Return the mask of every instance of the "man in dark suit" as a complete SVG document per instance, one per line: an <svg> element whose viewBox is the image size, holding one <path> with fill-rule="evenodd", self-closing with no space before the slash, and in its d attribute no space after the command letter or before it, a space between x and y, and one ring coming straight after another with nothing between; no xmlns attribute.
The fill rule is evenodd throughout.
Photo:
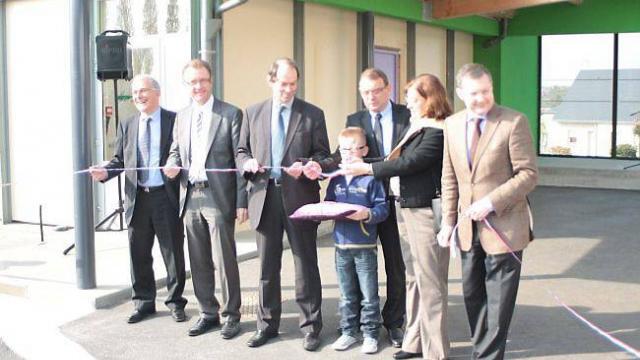
<svg viewBox="0 0 640 360"><path fill-rule="evenodd" d="M316 249L317 223L309 221L293 222L287 217L302 205L319 202L319 183L302 174L321 169L319 162L326 159L329 153L329 144L323 111L315 106L295 97L299 75L297 66L290 58L280 58L273 63L267 78L273 94L272 98L248 108L242 128L237 154L237 162L244 175L249 179L249 210L251 225L257 232L257 241L260 263L259 304L257 330L247 345L251 347L258 347L277 335L281 316L281 291L280 276L283 247L283 234L285 230L294 256L296 280L295 284L296 300L301 310L300 326L304 336L303 347L309 351L316 350L320 343L319 334L322 328L321 307L322 296Z"/></svg>
<svg viewBox="0 0 640 360"><path fill-rule="evenodd" d="M391 90L387 76L383 71L375 68L369 68L362 72L359 83L359 91L366 109L352 114L347 117L346 127L354 126L364 128L369 152L365 162L372 163L382 161L398 143L405 129L409 127L410 111L403 105L395 104L390 101ZM395 347L401 347L404 333L402 329L405 317L406 293L405 265L403 261L400 243L400 239L395 208L395 201L389 201L391 211L387 219L378 225L378 232L383 251L384 260L387 279L387 293L385 305L382 310L383 324L388 331L390 342ZM384 186L389 196L389 181L385 179Z"/></svg>
<svg viewBox="0 0 640 360"><path fill-rule="evenodd" d="M156 290L152 254L154 236L157 236L167 273L167 282L168 296L165 303L170 309L173 319L178 322L186 320L184 309L187 300L182 296L185 284L185 276L183 242L183 225L178 215L178 185L164 177L158 168L166 163L172 139L175 114L159 107L160 87L156 80L145 74L134 78L132 82L132 90L133 102L140 113L119 123L114 157L106 166L90 168L90 173L94 180L104 182L118 175L125 168L152 168L148 170L125 170L125 215L128 226L129 244L131 263L131 275L135 310L128 319L128 323L137 323L156 311L155 304Z"/></svg>
<svg viewBox="0 0 640 360"><path fill-rule="evenodd" d="M177 114L170 154L164 171L171 179L180 174L180 211L185 221L190 262L195 295L199 302L201 313L197 322L189 331L189 336L197 336L220 324L220 304L215 295L215 267L212 255L213 249L220 274L223 304L221 314L226 320L220 333L224 339L230 339L239 333L240 307L241 303L240 284L235 241L235 219L244 222L247 218L247 205L246 182L237 171L208 171L204 169L236 169L235 152L238 142L242 120L242 113L239 109L212 96L212 74L209 64L201 60L193 60L184 67L183 77L191 92L192 104Z"/></svg>

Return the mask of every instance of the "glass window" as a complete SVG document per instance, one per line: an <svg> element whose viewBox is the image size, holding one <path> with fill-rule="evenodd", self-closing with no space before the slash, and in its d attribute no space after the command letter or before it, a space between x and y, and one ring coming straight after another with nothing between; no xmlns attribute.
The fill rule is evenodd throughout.
<svg viewBox="0 0 640 360"><path fill-rule="evenodd" d="M640 33L630 33L628 34L619 34L618 41L618 72L617 117L616 140L616 156L622 158L639 158L640 136Z"/></svg>
<svg viewBox="0 0 640 360"><path fill-rule="evenodd" d="M174 112L189 104L189 97L182 84L181 72L183 67L191 58L191 0L101 0L100 5L100 31L109 30L124 30L130 34L129 41L132 47L132 63L134 74L150 74L161 84L161 106ZM115 123L110 114L113 110L113 81L104 81L103 86L103 97L105 133L105 158L111 158L115 137ZM129 81L118 80L119 119L123 119L137 113L131 101Z"/></svg>
<svg viewBox="0 0 640 360"><path fill-rule="evenodd" d="M610 157L612 140L613 62L614 34L588 34L586 35L557 35L543 36L541 42L540 153L550 155L561 155Z"/></svg>

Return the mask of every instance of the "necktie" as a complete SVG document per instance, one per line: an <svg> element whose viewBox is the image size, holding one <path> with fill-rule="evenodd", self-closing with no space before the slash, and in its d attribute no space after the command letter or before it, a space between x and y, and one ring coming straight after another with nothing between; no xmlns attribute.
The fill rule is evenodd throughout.
<svg viewBox="0 0 640 360"><path fill-rule="evenodd" d="M271 177L278 180L281 178L281 169L276 167L281 166L285 143L285 130L284 111L287 107L282 106L279 111L277 127L276 131L272 135L271 151L272 157L272 166L274 167L271 171Z"/></svg>
<svg viewBox="0 0 640 360"><path fill-rule="evenodd" d="M482 118L474 118L473 121L474 125L474 129L471 140L470 149L470 154L469 165L471 169L475 156L478 144L481 134L481 127Z"/></svg>
<svg viewBox="0 0 640 360"><path fill-rule="evenodd" d="M383 156L385 155L383 142L383 134L381 121L382 115L381 113L376 113L375 118L374 130L374 134L378 149L379 153L379 156Z"/></svg>
<svg viewBox="0 0 640 360"><path fill-rule="evenodd" d="M143 126L138 148L139 152L139 167L149 167L150 161L151 125L150 127L151 118L147 118L143 120L146 126ZM140 183L144 184L148 181L149 177L149 170L140 170L138 175L139 177Z"/></svg>
<svg viewBox="0 0 640 360"><path fill-rule="evenodd" d="M200 142L202 140L202 136L203 120L203 113L201 112L199 112L196 121L196 130L197 136Z"/></svg>

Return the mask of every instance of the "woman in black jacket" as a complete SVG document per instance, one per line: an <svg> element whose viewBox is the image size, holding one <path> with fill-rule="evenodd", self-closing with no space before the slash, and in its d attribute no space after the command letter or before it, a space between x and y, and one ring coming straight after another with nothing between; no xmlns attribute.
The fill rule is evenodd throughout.
<svg viewBox="0 0 640 360"><path fill-rule="evenodd" d="M390 178L391 193L395 195L400 207L399 218L403 219L404 224L399 224L407 235L402 241L403 245L402 251L406 267L407 291L407 327L401 351L394 354L394 359L406 359L416 357L422 357L426 359L447 359L449 351L449 341L447 327L447 288L449 253L449 249L440 247L436 240L437 227L431 207L433 198L439 197L443 150L443 120L452 113L444 88L438 78L429 74L421 74L405 86L407 103L412 115L410 128L402 135L401 140L384 161L371 164L353 164L344 167L347 172L354 175L370 174L379 179Z"/></svg>

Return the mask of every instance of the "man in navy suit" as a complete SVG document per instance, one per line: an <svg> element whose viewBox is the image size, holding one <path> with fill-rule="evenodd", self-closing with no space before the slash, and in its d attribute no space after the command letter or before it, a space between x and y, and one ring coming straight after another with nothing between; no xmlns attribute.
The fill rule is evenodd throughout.
<svg viewBox="0 0 640 360"><path fill-rule="evenodd" d="M90 168L90 174L95 181L107 181L121 173L123 168L156 168L148 170L125 170L125 215L128 227L129 243L131 262L131 275L135 310L128 319L128 323L137 323L156 311L155 304L156 290L152 254L154 236L157 236L162 256L166 267L168 296L165 302L174 320L178 322L186 321L184 309L187 300L182 296L185 284L185 269L183 243L184 239L182 222L178 215L178 183L168 180L158 168L166 163L172 141L172 133L176 114L161 108L159 104L160 94L160 87L157 81L148 75L138 75L131 82L133 101L139 113L119 123L114 158L104 166Z"/></svg>

